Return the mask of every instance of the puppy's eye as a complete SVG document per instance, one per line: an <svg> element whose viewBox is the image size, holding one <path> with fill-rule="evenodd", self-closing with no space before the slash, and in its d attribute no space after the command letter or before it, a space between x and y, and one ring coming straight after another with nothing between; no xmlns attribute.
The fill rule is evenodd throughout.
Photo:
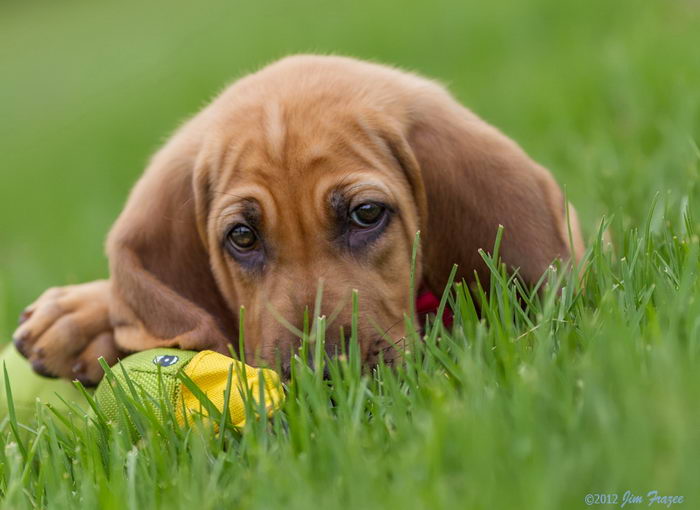
<svg viewBox="0 0 700 510"><path fill-rule="evenodd" d="M252 249L256 246L258 239L257 235L253 229L243 224L236 224L229 232L227 237L230 243L239 250L244 251Z"/></svg>
<svg viewBox="0 0 700 510"><path fill-rule="evenodd" d="M383 205L372 202L368 202L359 205L352 210L350 214L350 218L354 224L362 228L368 228L377 224L384 216L386 209Z"/></svg>

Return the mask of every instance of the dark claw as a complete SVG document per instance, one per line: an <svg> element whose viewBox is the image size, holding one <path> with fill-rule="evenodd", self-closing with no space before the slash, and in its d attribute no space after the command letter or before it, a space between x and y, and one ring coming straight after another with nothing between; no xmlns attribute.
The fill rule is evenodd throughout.
<svg viewBox="0 0 700 510"><path fill-rule="evenodd" d="M94 381L88 377L85 373L80 373L82 374L76 374L74 378L74 380L78 381L79 382L85 387L93 387L97 385L97 382Z"/></svg>
<svg viewBox="0 0 700 510"><path fill-rule="evenodd" d="M71 369L73 374L76 374L76 376L82 372L83 372L85 368L85 364L84 361L80 360L73 365L72 369Z"/></svg>
<svg viewBox="0 0 700 510"><path fill-rule="evenodd" d="M26 332L24 334L17 336L13 338L13 343L16 348L20 354L26 357L28 356L25 342L28 336Z"/></svg>
<svg viewBox="0 0 700 510"><path fill-rule="evenodd" d="M20 314L18 322L19 326L20 325L27 321L31 316L33 312L27 309L26 309Z"/></svg>
<svg viewBox="0 0 700 510"><path fill-rule="evenodd" d="M58 377L57 376L48 372L48 371L44 365L40 360L33 360L31 363L32 369L38 374L45 377L54 379Z"/></svg>
<svg viewBox="0 0 700 510"><path fill-rule="evenodd" d="M73 366L71 370L73 374L74 380L76 380L86 387L93 387L97 385L97 382L88 377L86 373L86 362L83 360L78 360Z"/></svg>

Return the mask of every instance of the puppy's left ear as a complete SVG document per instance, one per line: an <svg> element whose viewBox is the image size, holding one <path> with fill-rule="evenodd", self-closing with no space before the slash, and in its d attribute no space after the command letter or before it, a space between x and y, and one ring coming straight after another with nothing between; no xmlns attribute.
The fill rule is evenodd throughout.
<svg viewBox="0 0 700 510"><path fill-rule="evenodd" d="M409 118L389 140L392 151L401 164L412 188L419 211L422 234L422 257L423 281L433 292L443 292L453 262L459 265L458 278L473 279L475 270L482 282L487 281L488 271L477 250L492 251L499 224L505 227L500 251L501 257L508 266L517 270L526 283L534 284L555 259L579 261L584 251L584 245L575 211L570 205L568 213L572 235L570 240L566 206L562 192L550 173L527 156L518 145L459 104L441 88L435 86L415 94Z"/></svg>

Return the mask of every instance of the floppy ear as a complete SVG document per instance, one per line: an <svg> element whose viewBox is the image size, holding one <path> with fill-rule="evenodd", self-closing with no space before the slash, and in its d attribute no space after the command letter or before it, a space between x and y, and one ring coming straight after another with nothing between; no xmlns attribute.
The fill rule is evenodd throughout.
<svg viewBox="0 0 700 510"><path fill-rule="evenodd" d="M219 291L212 273L203 228L207 197L206 175L194 176L199 142L183 132L175 136L155 157L144 175L134 188L124 210L109 235L107 251L109 256L113 295L110 304L110 314L117 344L126 351L136 351L165 346L199 350L210 349L226 352L227 343L235 343L235 318Z"/></svg>
<svg viewBox="0 0 700 510"><path fill-rule="evenodd" d="M488 277L488 271L477 250L492 251L499 224L505 226L500 253L506 265L517 270L526 283L534 284L553 260L571 258L569 234L563 194L548 171L530 159L514 142L460 105L442 90L438 89L416 98L410 118L403 129L402 143L393 145L394 151L409 177L420 209L424 209L421 216L423 282L433 291L439 293L443 290L453 263L459 264L458 278L473 279L475 270L483 283ZM569 211L575 260L579 260L584 249L583 242L575 213L570 206Z"/></svg>

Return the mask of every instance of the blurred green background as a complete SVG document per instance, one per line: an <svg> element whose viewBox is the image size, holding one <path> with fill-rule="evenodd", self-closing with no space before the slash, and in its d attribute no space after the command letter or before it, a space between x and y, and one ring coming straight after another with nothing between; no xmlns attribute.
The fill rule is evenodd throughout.
<svg viewBox="0 0 700 510"><path fill-rule="evenodd" d="M102 240L148 158L174 128L232 80L279 57L296 52L340 53L395 64L441 80L470 108L517 140L534 158L551 168L578 208L587 232L592 233L601 214L614 213L625 227L641 223L655 194L661 191L671 204L698 195L698 150L700 82L700 2L673 0L563 2L559 0L507 1L436 1L248 2L26 1L2 0L0 8L0 338L9 339L18 312L48 286L85 281L107 275Z"/></svg>

